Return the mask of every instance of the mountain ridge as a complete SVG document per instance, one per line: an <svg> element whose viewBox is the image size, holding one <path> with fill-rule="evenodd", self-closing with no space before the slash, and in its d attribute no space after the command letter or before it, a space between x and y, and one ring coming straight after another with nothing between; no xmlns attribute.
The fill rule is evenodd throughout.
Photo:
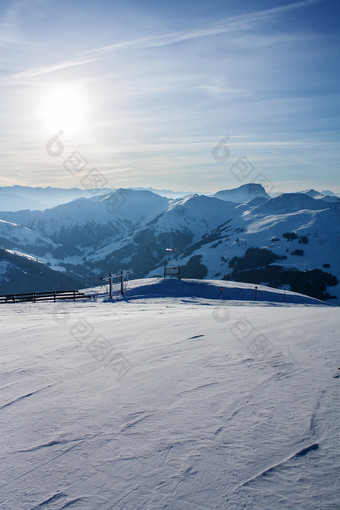
<svg viewBox="0 0 340 510"><path fill-rule="evenodd" d="M250 279L250 283L264 283L279 287L286 286L294 291L300 280L305 282L305 290L320 299L340 301L340 262L339 258L340 234L340 209L338 203L312 197L305 193L287 193L272 197L263 196L263 188L249 184L238 189L246 201L242 203L230 201L213 196L194 194L181 198L167 199L148 190L136 190L121 188L88 198L81 197L71 202L43 211L0 212L0 245L3 250L32 257L38 262L84 284L95 285L100 275L125 269L133 271L135 279L162 274L165 260L165 249L170 247L176 251L167 254L168 263L182 266L183 275L202 278ZM262 261L261 265L247 267L250 252ZM0 274L0 290L6 276L5 269ZM249 200L249 190L255 190L258 195Z"/></svg>

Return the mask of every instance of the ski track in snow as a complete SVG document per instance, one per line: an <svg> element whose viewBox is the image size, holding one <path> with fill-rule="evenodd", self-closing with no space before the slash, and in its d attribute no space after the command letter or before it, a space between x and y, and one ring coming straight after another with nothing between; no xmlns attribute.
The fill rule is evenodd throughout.
<svg viewBox="0 0 340 510"><path fill-rule="evenodd" d="M54 440L44 444L40 444L30 448L18 450L14 452L10 452L12 453L16 453L33 452L38 450L42 448L47 448L52 446L56 446L77 442L75 443L85 440L82 438L78 438L80 439L60 440Z"/></svg>
<svg viewBox="0 0 340 510"><path fill-rule="evenodd" d="M270 472L274 470L295 457L306 455L310 451L318 449L319 447L318 443L307 444L308 442L297 451L294 451L284 458L278 462L265 468L257 474L246 480L237 485L233 490L236 491L240 488L245 486L257 479L268 474Z"/></svg>
<svg viewBox="0 0 340 510"><path fill-rule="evenodd" d="M41 392L42 391L51 387L53 385L49 385L38 389L26 394L18 397L13 400L6 403L0 405L0 410L4 409L7 407L11 406L16 403L22 400Z"/></svg>
<svg viewBox="0 0 340 510"><path fill-rule="evenodd" d="M70 304L69 322L58 323L52 319L53 304L41 304L25 307L14 305L5 309L1 321L1 330L6 332L0 343L5 372L0 381L2 431L0 457L0 508L6 510L64 509L145 510L290 510L294 508L313 510L338 510L336 468L339 424L336 410L339 406L338 380L333 377L337 353L337 309L329 307L279 307L229 306L232 312L231 322L217 322L212 312L217 305L203 301L187 303L170 299L128 303ZM83 317L132 363L132 370L120 381L69 334L70 327ZM261 359L252 354L230 334L230 326L245 314L259 333L264 333L272 342L274 349ZM30 329L39 319L39 329Z"/></svg>

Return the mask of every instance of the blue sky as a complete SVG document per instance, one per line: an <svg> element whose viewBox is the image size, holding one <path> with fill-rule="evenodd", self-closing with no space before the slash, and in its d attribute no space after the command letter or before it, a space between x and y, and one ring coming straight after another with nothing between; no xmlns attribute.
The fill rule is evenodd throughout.
<svg viewBox="0 0 340 510"><path fill-rule="evenodd" d="M0 186L16 184L38 186L84 187L86 172L96 168L108 187L138 186L209 192L238 186L249 181L264 182L271 192L298 190L309 188L340 190L339 167L339 104L340 3L332 0L309 0L291 1L269 0L180 1L164 2L150 0L98 1L3 0L0 4ZM68 171L63 164L74 151L89 163L84 170ZM59 132L63 150L59 156L51 156L45 145ZM213 149L222 139L225 150L217 162L213 155Z"/></svg>

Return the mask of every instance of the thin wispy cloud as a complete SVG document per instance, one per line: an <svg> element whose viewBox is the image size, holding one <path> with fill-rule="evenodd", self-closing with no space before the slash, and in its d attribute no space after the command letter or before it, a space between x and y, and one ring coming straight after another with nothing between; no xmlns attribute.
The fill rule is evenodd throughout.
<svg viewBox="0 0 340 510"><path fill-rule="evenodd" d="M33 68L22 72L16 73L7 77L0 79L0 85L6 86L18 84L22 81L35 77L50 74L58 71L63 70L70 68L97 61L97 58L91 58L89 57L77 58L57 64L41 67Z"/></svg>
<svg viewBox="0 0 340 510"><path fill-rule="evenodd" d="M239 32L248 30L256 24L290 11L305 8L315 4L323 3L328 0L305 0L295 3L264 10L256 11L241 15L224 18L208 27L183 31L178 31L166 34L139 38L115 43L84 52L70 60L52 65L38 67L4 77L0 81L0 85L6 86L18 84L23 80L34 77L53 73L62 70L95 62L104 58L108 54L120 50L132 48L147 48L167 46L187 41L217 35L230 32Z"/></svg>
<svg viewBox="0 0 340 510"><path fill-rule="evenodd" d="M243 15L233 16L224 18L208 27L204 28L184 31L179 31L162 35L142 38L134 40L116 43L89 51L87 55L99 55L116 50L120 48L137 46L147 48L152 47L172 45L183 41L216 35L229 32L234 32L247 30L257 22L260 22L283 13L298 9L304 8L312 5L324 2L328 0L306 0L296 3L269 9L251 12Z"/></svg>

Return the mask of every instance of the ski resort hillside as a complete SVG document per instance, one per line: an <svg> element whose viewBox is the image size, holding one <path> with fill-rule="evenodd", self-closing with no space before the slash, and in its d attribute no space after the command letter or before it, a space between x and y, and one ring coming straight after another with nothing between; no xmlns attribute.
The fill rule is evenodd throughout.
<svg viewBox="0 0 340 510"><path fill-rule="evenodd" d="M221 281L149 279L129 282L122 297L119 285L114 285L112 301L102 288L86 289L95 298L89 302L69 302L1 304L1 334L0 409L2 424L0 463L0 508L28 510L42 508L92 510L96 508L107 510L245 510L292 510L337 510L339 489L338 469L339 391L338 309L307 297L287 292L285 303L282 290L259 287L256 302L253 285Z"/></svg>
<svg viewBox="0 0 340 510"><path fill-rule="evenodd" d="M0 211L0 261L6 262L9 255L21 256L15 261L18 268L24 265L24 258L42 266L50 273L49 280L67 277L75 287L97 286L103 274L124 270L131 271L135 279L163 275L167 248L174 250L167 257L167 264L181 267L182 277L250 282L298 292L336 304L340 304L340 206L337 198L313 190L297 193L285 193L271 198L260 184L249 183L232 190L224 190L212 196L194 194L180 198L168 198L147 190L119 189L82 198L42 211ZM42 278L38 285L30 270L20 271L20 278L4 269L9 266L2 264L0 271L0 293L52 290Z"/></svg>

